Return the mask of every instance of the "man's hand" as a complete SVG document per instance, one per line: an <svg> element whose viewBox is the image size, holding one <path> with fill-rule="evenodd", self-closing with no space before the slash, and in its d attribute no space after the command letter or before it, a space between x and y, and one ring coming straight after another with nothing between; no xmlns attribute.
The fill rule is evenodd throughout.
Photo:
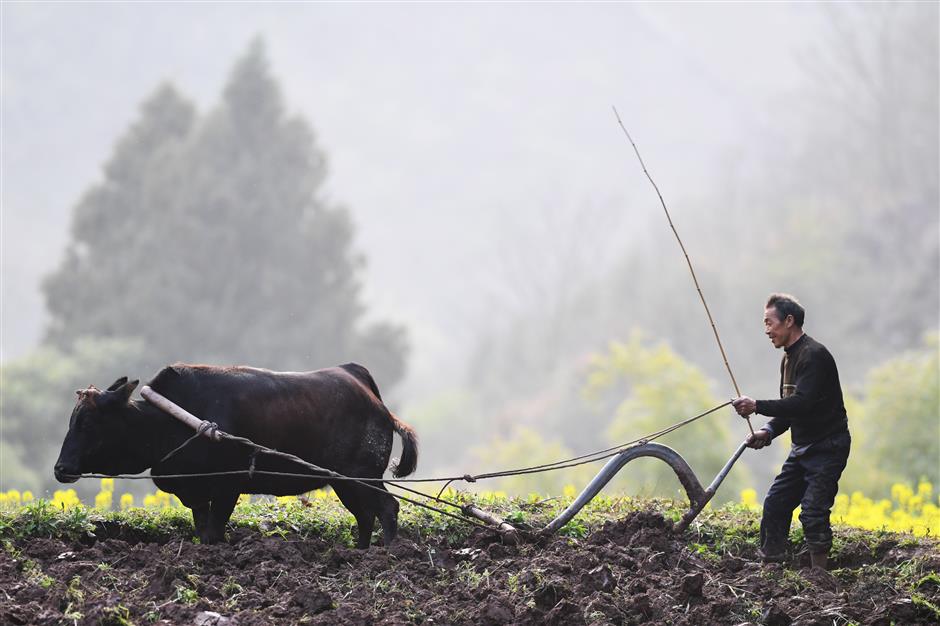
<svg viewBox="0 0 940 626"><path fill-rule="evenodd" d="M753 434L749 435L745 443L749 448L760 449L771 444L772 436L768 430L760 429Z"/></svg>
<svg viewBox="0 0 940 626"><path fill-rule="evenodd" d="M742 396L732 401L732 405L741 417L747 417L756 411L756 401L750 397Z"/></svg>

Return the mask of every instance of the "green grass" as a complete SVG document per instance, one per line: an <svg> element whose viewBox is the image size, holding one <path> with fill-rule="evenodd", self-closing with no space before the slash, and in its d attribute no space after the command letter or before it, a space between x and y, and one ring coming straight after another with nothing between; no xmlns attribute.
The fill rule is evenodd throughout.
<svg viewBox="0 0 940 626"><path fill-rule="evenodd" d="M90 509L83 507L75 507L67 509L57 509L48 501L39 499L11 512L6 511L0 512L0 538L25 538L54 537L68 539L78 539L95 529L90 520Z"/></svg>
<svg viewBox="0 0 940 626"><path fill-rule="evenodd" d="M113 607L110 607L104 610L104 615L99 623L103 626L134 626L134 622L130 620L130 610L124 606L119 604Z"/></svg>
<svg viewBox="0 0 940 626"><path fill-rule="evenodd" d="M66 619L76 623L85 618L88 588L77 575L68 581L54 581L38 564L24 555L26 541L47 537L68 540L131 536L139 540L193 540L192 516L188 509L134 509L122 512L106 512L83 507L62 510L40 500L14 510L0 510L0 548L11 558L29 583L49 590L55 584L63 593L63 609ZM935 571L938 541L893 533L836 526L832 557L837 568L831 573L847 585L863 579L888 586L900 596L909 597L920 613L940 619L937 597L940 577ZM355 519L335 498L318 498L303 502L255 498L253 502L237 506L228 529L246 529L264 536L300 539L319 538L334 546L354 547ZM729 559L754 560L757 555L760 514L744 506L733 504L702 511L683 537L687 557L716 568ZM622 520L634 511L655 512L675 521L686 511L686 502L600 495L558 533L571 543L579 542L612 521ZM513 498L450 491L444 496L458 505L473 504L504 519L524 530L540 530L567 507L572 498ZM429 559L443 548L463 548L476 528L466 522L417 506L402 502L399 520L401 535L427 547ZM527 598L532 592L533 578L486 568L479 570L462 561L456 567L453 581L470 590L489 589L503 590L514 597ZM772 585L792 595L807 594L812 586L805 573L794 567L759 570ZM171 595L176 601L190 606L200 603L210 589L194 573L177 580ZM385 592L376 596L375 614L381 614L388 599L404 593L396 577L376 576L353 581ZM223 607L232 609L246 589L232 576L217 586ZM119 588L108 564L102 563L87 576L96 583L95 593ZM125 626L131 623L130 612L118 604L102 616L95 616L99 623ZM763 606L742 596L741 619L758 620ZM897 565L882 558L895 547L906 551L909 557ZM159 606L135 619L139 626L160 620ZM790 536L792 547L797 548L802 534L796 523ZM423 619L422 606L410 607L415 620ZM542 571L535 569L535 586L542 585Z"/></svg>
<svg viewBox="0 0 940 626"><path fill-rule="evenodd" d="M102 511L82 506L60 509L41 499L20 508L0 511L0 539L19 540L42 537L75 540L100 534L130 533L140 538L162 538L193 535L193 524L190 510L183 508L147 509L136 508L125 511ZM257 497L253 502L238 505L230 521L230 528L247 528L267 536L318 537L330 542L353 547L355 518L334 498L311 498L305 503L294 501L285 503ZM457 505L471 504L500 516L521 529L534 530L541 529L570 503L569 498L510 498L493 495L449 491L445 497ZM661 500L637 500L627 497L610 497L601 495L584 508L575 518L560 530L560 534L574 539L584 538L608 521L616 520L639 508L658 511L670 519L677 519L684 511L684 504ZM399 518L400 531L405 535L419 541L445 542L450 545L461 545L476 528L470 523L418 506L402 502ZM462 517L459 509L435 503L440 508Z"/></svg>
<svg viewBox="0 0 940 626"><path fill-rule="evenodd" d="M47 501L38 500L18 509L0 511L0 540L13 541L44 537L74 540L98 533L113 536L128 533L141 538L193 537L193 525L190 510L183 508L150 509L136 508L126 511L104 512L82 506L58 510ZM297 500L285 502L256 497L253 502L237 506L228 527L249 529L266 536L305 538L318 537L330 543L353 547L355 518L334 498L311 498L304 503ZM740 505L730 504L720 508L705 507L686 533L690 553L714 563L727 556L754 557L758 546L760 514ZM448 490L443 497L459 506L471 504L495 514L524 530L540 530L568 506L570 497L544 499L534 496L519 498ZM638 510L658 512L668 519L678 520L687 508L685 502L662 499L640 499L600 494L558 533L572 540L583 539L602 527L605 522L619 520ZM403 501L399 516L400 533L416 541L461 546L475 529L471 524ZM918 545L919 539L891 533L837 527L832 556L835 561L845 549L857 556L859 544L874 558L897 545ZM909 565L904 580L911 589L926 572ZM794 523L791 540L795 547L802 537L799 525ZM435 503L439 507L459 515L460 510ZM923 584L936 582L925 578Z"/></svg>

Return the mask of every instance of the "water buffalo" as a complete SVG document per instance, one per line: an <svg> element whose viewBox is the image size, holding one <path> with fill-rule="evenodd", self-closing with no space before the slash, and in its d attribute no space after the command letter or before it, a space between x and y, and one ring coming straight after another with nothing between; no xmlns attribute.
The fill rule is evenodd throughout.
<svg viewBox="0 0 940 626"><path fill-rule="evenodd" d="M395 478L413 473L417 462L417 438L412 428L395 417L385 406L373 378L363 366L352 364L309 372L277 372L254 368L178 364L162 369L149 383L151 388L197 416L218 424L220 429L348 476L380 478L388 466L394 430L403 438L401 461L392 470ZM142 472L149 468L157 487L176 496L192 510L196 532L203 544L223 540L225 527L240 494L296 495L330 484L358 523L358 548L369 547L376 516L380 521L386 546L397 534L398 503L378 481L379 492L354 482L333 480L312 474L310 479L259 475L181 478L160 478L165 475L249 469L251 449L235 442L199 438L162 463L160 459L195 434L189 427L142 399L129 400L138 383L124 377L103 391L91 387L80 391L54 472L59 482L74 482L81 473L121 474ZM296 464L261 453L255 459L255 470L301 473L309 472Z"/></svg>

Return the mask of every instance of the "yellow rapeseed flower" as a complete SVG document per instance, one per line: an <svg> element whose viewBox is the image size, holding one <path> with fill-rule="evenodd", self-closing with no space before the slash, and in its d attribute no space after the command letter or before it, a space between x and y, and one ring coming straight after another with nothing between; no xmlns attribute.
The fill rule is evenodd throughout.
<svg viewBox="0 0 940 626"><path fill-rule="evenodd" d="M113 499L113 495L111 491L100 491L95 498L95 508L102 510L110 510L112 507Z"/></svg>
<svg viewBox="0 0 940 626"><path fill-rule="evenodd" d="M761 509L760 505L757 500L757 491L751 488L741 490L741 503L749 509Z"/></svg>
<svg viewBox="0 0 940 626"><path fill-rule="evenodd" d="M66 490L56 490L53 495L52 503L57 508L66 509L83 505L82 504L74 489L68 489Z"/></svg>
<svg viewBox="0 0 940 626"><path fill-rule="evenodd" d="M11 489L6 492L6 503L12 507L16 507L20 505L21 501L21 495L19 491L14 489Z"/></svg>
<svg viewBox="0 0 940 626"><path fill-rule="evenodd" d="M172 506L171 494L170 494L159 489L157 489L154 495L156 502L156 506L163 509L168 508Z"/></svg>
<svg viewBox="0 0 940 626"><path fill-rule="evenodd" d="M931 501L932 499L933 486L930 482L925 480L921 480L918 485L917 494L925 501Z"/></svg>
<svg viewBox="0 0 940 626"><path fill-rule="evenodd" d="M891 500L883 498L876 501L857 491L850 495L840 494L836 496L831 515L832 522L870 530L882 530L910 533L920 536L940 534L940 507L933 503L933 487L928 481L921 481L918 485L916 492L908 485L900 483L891 486ZM744 490L741 495L741 503L749 506L755 499L749 490ZM798 518L799 508L794 513L794 518Z"/></svg>

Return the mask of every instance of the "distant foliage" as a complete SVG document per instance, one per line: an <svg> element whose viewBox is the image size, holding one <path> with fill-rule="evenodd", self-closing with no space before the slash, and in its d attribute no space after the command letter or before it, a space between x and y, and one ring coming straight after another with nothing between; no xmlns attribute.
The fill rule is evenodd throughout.
<svg viewBox="0 0 940 626"><path fill-rule="evenodd" d="M937 3L831 3L818 5L819 17L830 24L807 48L793 51L805 64L805 78L792 92L778 94L793 104L758 133L746 151L723 154L721 172L710 185L682 186L683 174L667 161L649 164L682 237L714 317L742 393L756 395L775 388L776 371L768 365L769 344L761 337L763 304L770 291L794 292L807 307L807 331L826 345L836 357L843 385L860 384L871 365L899 352L917 347L924 332L936 331L940 303L940 237L940 171L938 62ZM619 263L611 272L600 263L554 282L535 296L530 309L499 323L478 347L481 357L472 363L471 381L488 381L486 404L502 403L505 390L524 388L532 396L557 384L584 355L638 327L668 341L672 347L732 392L686 265L653 193L627 150L624 165L636 173L635 198L617 209L635 228L635 238L622 241ZM602 236L585 240L580 224L559 230L547 255L562 259L566 249L602 245ZM526 293L523 282L507 271L494 278L516 293ZM663 137L639 142L645 156ZM566 304L549 315L544 310L559 298ZM551 266L538 256L521 267ZM578 449L576 432L565 441Z"/></svg>
<svg viewBox="0 0 940 626"><path fill-rule="evenodd" d="M327 174L326 157L316 143L313 131L303 119L288 115L259 41L235 65L218 105L204 116L170 86L161 86L142 106L139 119L126 131L104 169L104 179L90 189L75 208L71 239L62 265L46 279L44 289L51 320L47 335L49 344L68 351L81 336L142 338L154 367L176 361L258 365L278 369L312 369L355 360L367 365L384 389L403 378L407 341L402 327L387 323L366 324L360 290L364 258L353 250L354 229L348 211L324 198L321 189Z"/></svg>
<svg viewBox="0 0 940 626"><path fill-rule="evenodd" d="M140 362L144 347L140 341L121 339L97 339L83 337L75 340L69 353L47 346L0 368L0 387L3 391L2 414L3 422L0 461L0 491L14 487L39 491L52 488L57 484L52 474L52 468L68 428L70 414L76 401L75 390L94 384L104 389L119 376L114 371L119 363L130 365Z"/></svg>
<svg viewBox="0 0 940 626"><path fill-rule="evenodd" d="M534 429L526 427L516 427L508 437L495 440L474 448L471 453L478 459L478 466L487 472L524 468L559 461L575 455L556 438L546 437ZM485 487L490 489L496 488L513 495L537 493L545 497L560 494L567 485L574 484L582 487L601 467L597 464L592 464L553 471L513 476L487 481Z"/></svg>
<svg viewBox="0 0 940 626"><path fill-rule="evenodd" d="M584 388L585 399L606 412L612 403L614 416L607 429L608 441L613 445L633 440L645 434L660 430L684 419L704 412L723 403L710 390L711 381L697 368L685 361L665 343L649 345L638 332L626 342L612 342L607 352L595 358ZM705 487L724 465L746 432L744 422L725 408L681 428L656 441L677 450L690 465ZM679 488L675 473L660 460L638 460L631 463L620 479L642 494L673 495ZM742 463L728 476L718 498L737 492L736 486L747 484L749 476ZM732 428L736 428L740 436L732 436Z"/></svg>
<svg viewBox="0 0 940 626"><path fill-rule="evenodd" d="M921 479L933 484L940 484L940 342L937 334L927 337L923 349L906 352L879 365L869 372L865 388L866 392L860 415L850 417L850 427L857 442L847 472L857 475L859 488L883 490L896 482L916 484Z"/></svg>

